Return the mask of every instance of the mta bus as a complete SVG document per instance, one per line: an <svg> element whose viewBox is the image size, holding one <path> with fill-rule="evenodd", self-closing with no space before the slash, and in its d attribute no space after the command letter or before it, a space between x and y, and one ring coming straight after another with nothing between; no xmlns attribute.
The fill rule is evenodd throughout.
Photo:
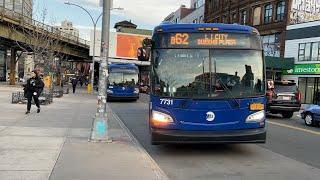
<svg viewBox="0 0 320 180"><path fill-rule="evenodd" d="M123 64L117 63L119 64L111 64L108 66L109 74L107 82L107 99L108 101L113 100L137 100L139 99L138 78L139 74L139 70L137 66L133 64Z"/></svg>
<svg viewBox="0 0 320 180"><path fill-rule="evenodd" d="M265 68L263 51L259 33L255 28L236 24L174 24L164 23L155 28L151 42L151 87L149 111L149 121L152 144L185 143L266 143L266 132L265 125L266 115L265 111L266 97Z"/></svg>

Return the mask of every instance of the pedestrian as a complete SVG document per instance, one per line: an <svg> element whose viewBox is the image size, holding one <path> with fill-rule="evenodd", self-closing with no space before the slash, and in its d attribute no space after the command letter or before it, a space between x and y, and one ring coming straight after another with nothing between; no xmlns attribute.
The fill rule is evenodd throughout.
<svg viewBox="0 0 320 180"><path fill-rule="evenodd" d="M40 113L40 106L39 99L38 99L43 90L44 86L44 84L40 77L40 74L38 70L34 70L32 73L32 77L29 79L27 81L26 85L24 85L24 92L25 96L27 99L27 110L26 114L29 114L31 109L31 105L32 99L33 99L38 109L37 108L37 113Z"/></svg>
<svg viewBox="0 0 320 180"><path fill-rule="evenodd" d="M76 78L73 78L71 82L72 83L73 91L73 95L75 93L76 89L76 88L78 81Z"/></svg>

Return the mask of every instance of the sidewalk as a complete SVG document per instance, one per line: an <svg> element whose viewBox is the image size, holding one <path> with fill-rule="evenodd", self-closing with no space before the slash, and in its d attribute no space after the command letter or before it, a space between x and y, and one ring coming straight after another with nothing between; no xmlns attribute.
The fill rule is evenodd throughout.
<svg viewBox="0 0 320 180"><path fill-rule="evenodd" d="M60 99L55 99L53 104L46 106L42 106L40 114L36 114L34 105L30 116L23 115L26 109L25 105L11 105L11 92L19 89L0 86L0 180L44 180L48 179L57 180L88 180L115 179L113 180L132 179L145 180L168 179L157 165L150 157L133 137L116 115L108 108L110 125L110 135L113 140L112 144L94 143L88 142L92 121L92 117L96 109L96 96L86 94L84 89L78 89L78 93L66 95Z"/></svg>

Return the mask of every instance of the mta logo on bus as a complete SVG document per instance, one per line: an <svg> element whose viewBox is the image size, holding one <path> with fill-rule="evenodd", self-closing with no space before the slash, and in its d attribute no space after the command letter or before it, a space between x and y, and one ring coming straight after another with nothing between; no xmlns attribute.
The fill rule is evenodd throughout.
<svg viewBox="0 0 320 180"><path fill-rule="evenodd" d="M207 112L206 115L206 120L212 122L210 121L214 121L215 117L215 114L212 112Z"/></svg>

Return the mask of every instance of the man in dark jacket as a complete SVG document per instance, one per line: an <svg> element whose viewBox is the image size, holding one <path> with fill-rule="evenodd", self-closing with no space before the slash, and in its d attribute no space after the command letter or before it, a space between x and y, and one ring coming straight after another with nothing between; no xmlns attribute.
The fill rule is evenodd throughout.
<svg viewBox="0 0 320 180"><path fill-rule="evenodd" d="M44 86L44 84L40 77L39 72L40 71L34 70L33 73L33 77L31 77L28 81L27 79L27 84L24 86L25 96L27 99L28 100L27 105L27 110L26 114L29 114L31 109L31 105L32 99L32 97L34 101L38 109L37 108L37 113L40 113L40 108L39 99L38 99L43 90Z"/></svg>
<svg viewBox="0 0 320 180"><path fill-rule="evenodd" d="M73 78L71 81L73 89L73 95L75 93L78 82L78 79L77 78Z"/></svg>

